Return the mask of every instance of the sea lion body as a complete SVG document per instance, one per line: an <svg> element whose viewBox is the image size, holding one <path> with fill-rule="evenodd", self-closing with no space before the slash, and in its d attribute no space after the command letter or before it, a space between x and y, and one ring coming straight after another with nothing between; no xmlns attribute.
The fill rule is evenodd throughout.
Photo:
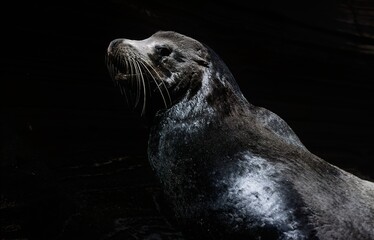
<svg viewBox="0 0 374 240"><path fill-rule="evenodd" d="M149 38L141 41L125 40L121 39L112 42L108 49L109 66L112 77L118 81L128 81L129 75L136 75L137 81L143 80L148 73L167 108L157 111L151 129L148 147L149 161L160 181L178 222L188 235L195 239L374 239L374 184L361 179L330 164L308 151L288 125L280 117L266 109L250 104L243 95L226 65L210 48L191 38L174 32L158 32ZM124 73L121 67L115 68L114 56L143 63L125 65L139 66L137 74ZM140 66L151 66L144 69ZM170 97L168 103L166 96Z"/></svg>

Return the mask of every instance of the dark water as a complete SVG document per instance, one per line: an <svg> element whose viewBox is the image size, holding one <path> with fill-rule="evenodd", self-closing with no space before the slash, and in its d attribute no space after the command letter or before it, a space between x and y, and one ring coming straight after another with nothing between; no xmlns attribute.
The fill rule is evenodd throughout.
<svg viewBox="0 0 374 240"><path fill-rule="evenodd" d="M75 162L69 162L57 167L50 167L41 163L30 164L30 166L20 165L16 167L3 167L1 172L2 182L1 211L2 227L2 239L183 239L181 235L160 212L160 207L163 203L160 189L150 170L145 157L132 155L126 156L109 157L81 154ZM87 163L79 161L87 157Z"/></svg>

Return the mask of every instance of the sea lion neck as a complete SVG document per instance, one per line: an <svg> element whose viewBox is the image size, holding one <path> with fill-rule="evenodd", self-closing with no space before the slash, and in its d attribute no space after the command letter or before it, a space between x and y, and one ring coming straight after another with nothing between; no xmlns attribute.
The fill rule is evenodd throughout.
<svg viewBox="0 0 374 240"><path fill-rule="evenodd" d="M223 77L208 69L204 73L202 78L201 85L198 90L193 93L189 93L187 94L177 102L169 109L160 113L179 121L184 121L188 122L193 121L202 121L207 123L219 121L227 117L237 114L241 115L248 114L249 106L250 105L237 87L238 86L232 86L230 82L226 80L222 81Z"/></svg>

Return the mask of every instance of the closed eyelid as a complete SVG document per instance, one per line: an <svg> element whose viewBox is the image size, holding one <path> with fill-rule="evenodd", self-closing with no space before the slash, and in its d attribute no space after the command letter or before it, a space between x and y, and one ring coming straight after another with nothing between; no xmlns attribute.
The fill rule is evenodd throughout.
<svg viewBox="0 0 374 240"><path fill-rule="evenodd" d="M156 45L155 48L158 53L163 56L167 56L171 54L172 50L169 46L165 45Z"/></svg>

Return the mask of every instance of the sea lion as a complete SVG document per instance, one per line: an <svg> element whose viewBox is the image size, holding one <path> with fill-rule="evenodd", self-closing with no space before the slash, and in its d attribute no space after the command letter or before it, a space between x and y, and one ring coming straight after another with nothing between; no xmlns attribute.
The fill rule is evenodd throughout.
<svg viewBox="0 0 374 240"><path fill-rule="evenodd" d="M150 133L148 145L149 162L154 170L172 207L174 215L184 232L193 239L374 239L374 185L330 164L312 153L305 147L287 123L274 113L266 109L250 104L244 96L229 69L213 50L193 38L171 31L160 31L143 40L116 39L111 42L107 51L107 63L110 74L119 87L132 90L133 97L127 94L127 98L134 99L135 105L140 105L143 113L152 108L155 114ZM155 103L161 99L163 106Z"/></svg>

